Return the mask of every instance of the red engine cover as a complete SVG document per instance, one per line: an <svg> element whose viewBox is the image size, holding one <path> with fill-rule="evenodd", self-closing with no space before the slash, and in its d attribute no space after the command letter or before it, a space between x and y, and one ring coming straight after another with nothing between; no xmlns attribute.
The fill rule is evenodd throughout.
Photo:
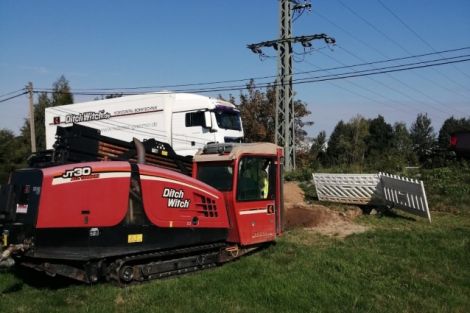
<svg viewBox="0 0 470 313"><path fill-rule="evenodd" d="M168 170L146 165L139 165L139 169L142 189L144 207L146 214L152 223L161 227L187 227L210 228L228 228L229 224L225 205L222 193L216 189L193 178Z"/></svg>
<svg viewBox="0 0 470 313"><path fill-rule="evenodd" d="M43 169L43 180L37 220L37 228L76 227L103 227L117 225L125 217L128 206L130 179L130 164L126 162L96 162L72 164Z"/></svg>

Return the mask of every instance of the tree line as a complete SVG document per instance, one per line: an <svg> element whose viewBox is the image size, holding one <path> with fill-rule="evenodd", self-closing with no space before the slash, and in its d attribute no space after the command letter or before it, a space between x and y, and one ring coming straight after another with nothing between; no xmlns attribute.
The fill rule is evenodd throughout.
<svg viewBox="0 0 470 313"><path fill-rule="evenodd" d="M346 122L339 120L328 139L326 132L322 131L307 144L307 133L304 128L314 123L306 120L311 113L307 108L307 103L297 99L294 103L297 161L298 167L316 170L323 168L335 168L339 171L356 171L377 170L397 172L407 166L419 166L432 167L443 166L452 160L452 155L447 151L451 132L466 130L470 132L470 118L456 118L452 116L446 120L436 135L428 114L419 114L409 130L405 123L399 122L392 125L386 122L383 116L379 115L375 118L368 119L359 115ZM244 129L246 142L275 142L275 88L272 86L263 91L257 88L254 82L250 80L245 91L237 97L230 95L227 100L237 105L240 111ZM11 170L26 166L31 149L29 120L25 119L18 136L8 129L0 129L0 183L5 183ZM73 104L74 100L69 81L62 75L52 86L52 93L40 92L35 105L35 124L37 151L45 150L45 107ZM101 97L101 99L121 96L121 94L112 94Z"/></svg>
<svg viewBox="0 0 470 313"><path fill-rule="evenodd" d="M392 125L386 122L383 116L379 115L375 118L367 119L361 116L356 116L347 122L339 121L327 141L325 131L320 132L314 139L303 164L317 170L322 167L348 169L361 172L367 170L399 172L406 167L412 166L429 168L434 167L439 167L448 165L456 160L455 156L449 149L450 137L453 132L466 130L470 131L470 118L456 118L452 116L445 121L437 134L434 129L431 120L426 113L419 113L409 129L404 122L397 122Z"/></svg>
<svg viewBox="0 0 470 313"><path fill-rule="evenodd" d="M337 124L328 139L326 132L322 131L307 144L307 134L303 127L314 124L303 120L310 115L306 103L298 100L295 102L296 158L296 163L301 170L308 169L314 171L322 169L350 172L379 171L400 172L406 167L424 167L428 168L446 166L456 161L455 155L449 150L449 146L451 133L459 131L470 131L470 117L458 118L451 116L445 121L437 134L427 113L419 113L409 129L404 122L388 123L382 115L372 118L368 118L358 115L346 122L341 120ZM247 93L242 93L238 105L241 112L245 134L245 141L251 142L262 141L274 142L275 126L275 92L274 87L268 88L265 93L257 89L252 81L247 86ZM232 96L231 101L236 104L236 99Z"/></svg>

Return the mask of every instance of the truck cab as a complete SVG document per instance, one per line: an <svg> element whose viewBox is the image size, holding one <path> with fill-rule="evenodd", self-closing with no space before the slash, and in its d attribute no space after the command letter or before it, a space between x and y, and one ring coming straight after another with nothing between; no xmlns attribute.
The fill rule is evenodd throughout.
<svg viewBox="0 0 470 313"><path fill-rule="evenodd" d="M191 156L208 143L241 143L243 136L243 131L240 113L233 104L222 100L218 100L208 107L201 106L197 107L192 103L191 107L186 108L181 106L172 113L172 132L171 144L173 148L178 154Z"/></svg>
<svg viewBox="0 0 470 313"><path fill-rule="evenodd" d="M223 193L229 217L230 225L228 236L228 242L237 242L243 245L250 245L274 240L282 231L283 200L282 195L282 165L283 149L271 143L254 143L252 144L212 144L208 145L194 156L193 169L193 177L217 189Z"/></svg>

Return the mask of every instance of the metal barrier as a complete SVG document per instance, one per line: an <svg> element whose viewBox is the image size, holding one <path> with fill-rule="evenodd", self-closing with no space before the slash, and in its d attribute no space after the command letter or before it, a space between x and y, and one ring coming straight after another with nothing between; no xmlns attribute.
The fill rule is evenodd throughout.
<svg viewBox="0 0 470 313"><path fill-rule="evenodd" d="M421 181L384 173L372 174L343 174L313 173L313 179L319 200L333 202L352 204L377 205L385 205L427 218L431 223L431 218L426 195L423 182Z"/></svg>

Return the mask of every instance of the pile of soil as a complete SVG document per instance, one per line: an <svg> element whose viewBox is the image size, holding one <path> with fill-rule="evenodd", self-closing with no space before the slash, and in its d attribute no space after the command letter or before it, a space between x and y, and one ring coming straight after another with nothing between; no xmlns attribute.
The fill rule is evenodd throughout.
<svg viewBox="0 0 470 313"><path fill-rule="evenodd" d="M307 204L304 200L304 194L301 188L294 182L288 182L284 183L285 227L287 230L297 228L306 228L327 235L343 238L354 233L359 233L367 230L367 227L353 223L354 218L362 214L362 211L356 207L350 207L345 211L336 211L322 205L316 205Z"/></svg>

